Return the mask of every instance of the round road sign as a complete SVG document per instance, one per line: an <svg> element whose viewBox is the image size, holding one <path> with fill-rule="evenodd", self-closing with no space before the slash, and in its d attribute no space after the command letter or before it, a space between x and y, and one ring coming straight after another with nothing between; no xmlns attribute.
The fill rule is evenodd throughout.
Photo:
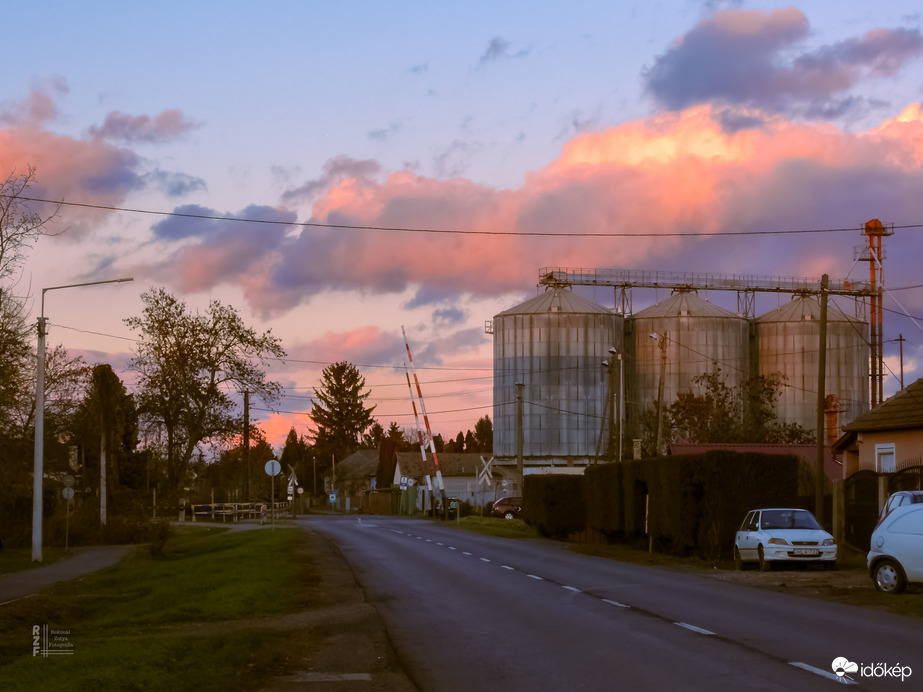
<svg viewBox="0 0 923 692"><path fill-rule="evenodd" d="M62 490L63 497L68 500L71 500L74 496L74 491L72 487L67 487Z"/></svg>
<svg viewBox="0 0 923 692"><path fill-rule="evenodd" d="M278 460L272 459L267 461L264 468L266 473L271 476L274 476L279 474L281 470L281 466Z"/></svg>
<svg viewBox="0 0 923 692"><path fill-rule="evenodd" d="M63 480L64 487L70 488L74 486L75 482L74 477L70 475L66 475Z"/></svg>

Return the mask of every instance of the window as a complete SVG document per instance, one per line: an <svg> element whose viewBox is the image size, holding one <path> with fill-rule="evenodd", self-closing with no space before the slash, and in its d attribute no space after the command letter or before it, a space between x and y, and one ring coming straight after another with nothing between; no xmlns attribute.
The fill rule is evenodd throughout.
<svg viewBox="0 0 923 692"><path fill-rule="evenodd" d="M909 512L903 516L894 521L888 529L894 533L901 533L923 535L923 511L916 511L914 512Z"/></svg>
<svg viewBox="0 0 923 692"><path fill-rule="evenodd" d="M875 470L881 472L893 472L896 470L895 451L895 446L892 442L888 444L875 444Z"/></svg>

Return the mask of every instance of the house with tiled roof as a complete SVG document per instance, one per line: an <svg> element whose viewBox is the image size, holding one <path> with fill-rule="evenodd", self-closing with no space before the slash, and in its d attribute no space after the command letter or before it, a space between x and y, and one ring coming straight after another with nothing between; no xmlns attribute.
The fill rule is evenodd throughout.
<svg viewBox="0 0 923 692"><path fill-rule="evenodd" d="M844 433L834 445L834 452L842 458L847 477L861 470L871 470L881 472L893 472L905 467L920 464L923 459L923 379L920 379L845 426Z"/></svg>
<svg viewBox="0 0 923 692"><path fill-rule="evenodd" d="M474 453L443 453L437 455L447 497L477 505L486 504L495 499L514 493L514 469L491 466L489 486L479 474L484 465L484 460L490 460L493 455ZM377 488L378 450L359 450L334 466L331 473L325 477L325 488L328 492L337 490L337 509L344 509L348 498L348 507L353 510L365 508L364 495ZM397 453L392 487L400 487L403 480L422 489L426 487L425 477L435 478L436 470L430 454L424 462L420 451ZM418 501L421 508L427 506L427 496L421 492Z"/></svg>

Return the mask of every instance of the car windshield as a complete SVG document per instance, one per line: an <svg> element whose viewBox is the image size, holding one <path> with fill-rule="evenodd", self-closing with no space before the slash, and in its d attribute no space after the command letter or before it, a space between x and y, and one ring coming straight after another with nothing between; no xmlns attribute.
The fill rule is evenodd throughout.
<svg viewBox="0 0 923 692"><path fill-rule="evenodd" d="M786 510L771 510L762 512L761 521L761 529L806 529L819 530L822 528L810 512L802 510L798 511Z"/></svg>

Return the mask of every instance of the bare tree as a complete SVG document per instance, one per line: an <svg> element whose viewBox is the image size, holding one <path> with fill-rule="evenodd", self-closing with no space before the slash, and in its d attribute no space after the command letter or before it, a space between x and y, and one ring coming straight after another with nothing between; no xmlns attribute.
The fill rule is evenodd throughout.
<svg viewBox="0 0 923 692"><path fill-rule="evenodd" d="M12 288L16 283L15 278L25 260L27 252L39 236L46 235L46 225L58 213L59 205L44 217L28 205L27 190L36 182L35 168L30 166L25 174L10 173L0 184L0 434L25 435L27 426L33 422L34 402L29 387L34 368L34 352L29 343L33 335L26 321L25 297L15 296Z"/></svg>
<svg viewBox="0 0 923 692"><path fill-rule="evenodd" d="M27 172L22 174L10 173L0 185L0 282L13 276L24 260L27 252L31 248L38 237L46 234L47 225L58 213L60 205L56 206L49 215L43 216L30 207L26 195L29 188L36 182L35 167L29 166Z"/></svg>

